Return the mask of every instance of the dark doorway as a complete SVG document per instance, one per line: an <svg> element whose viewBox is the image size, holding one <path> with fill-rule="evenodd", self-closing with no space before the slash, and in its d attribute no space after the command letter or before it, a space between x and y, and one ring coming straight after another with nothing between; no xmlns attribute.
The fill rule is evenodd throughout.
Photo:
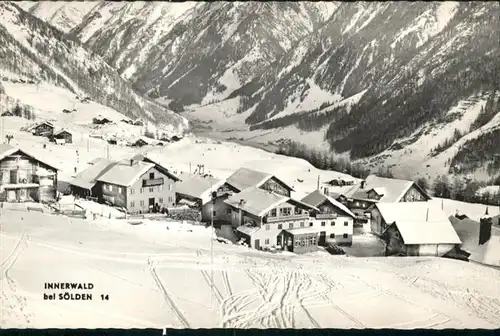
<svg viewBox="0 0 500 336"><path fill-rule="evenodd" d="M323 246L327 245L326 244L326 233L325 231L321 231L320 233L319 242L318 240L318 245Z"/></svg>
<svg viewBox="0 0 500 336"><path fill-rule="evenodd" d="M154 207L155 203L155 198L149 198L149 207Z"/></svg>
<svg viewBox="0 0 500 336"><path fill-rule="evenodd" d="M255 242L255 249L260 249L260 239L256 239Z"/></svg>
<svg viewBox="0 0 500 336"><path fill-rule="evenodd" d="M12 184L16 184L18 183L17 178L17 170L10 170L10 183Z"/></svg>

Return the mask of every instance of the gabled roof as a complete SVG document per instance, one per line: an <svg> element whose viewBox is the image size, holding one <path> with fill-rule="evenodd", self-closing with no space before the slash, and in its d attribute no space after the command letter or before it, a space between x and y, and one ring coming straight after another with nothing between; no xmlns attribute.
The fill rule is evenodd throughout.
<svg viewBox="0 0 500 336"><path fill-rule="evenodd" d="M417 221L398 221L390 226L396 226L402 237L404 244L409 245L434 244L461 244L461 240L455 231L449 220L444 221L427 222Z"/></svg>
<svg viewBox="0 0 500 336"><path fill-rule="evenodd" d="M44 125L44 124L49 126L53 128L54 126L51 122L45 121L39 123L35 125L34 124L34 128L36 128L42 125Z"/></svg>
<svg viewBox="0 0 500 336"><path fill-rule="evenodd" d="M491 236L489 241L483 245L479 245L479 234L480 222L472 220L468 218L461 220L451 215L450 220L454 228L462 242L461 249L471 254L469 259L480 263L498 266L500 265L500 229L492 225Z"/></svg>
<svg viewBox="0 0 500 336"><path fill-rule="evenodd" d="M448 216L439 206L431 202L399 202L397 203L377 203L374 205L380 212L382 217L387 224L404 221L405 222L411 221L416 222L436 222L449 221Z"/></svg>
<svg viewBox="0 0 500 336"><path fill-rule="evenodd" d="M241 193L234 194L224 201L227 204L245 211L256 216L261 217L265 215L271 209L283 203L288 202L299 204L307 208L318 210L318 209L308 204L274 193L255 187L245 189ZM240 204L240 200L244 200L244 204Z"/></svg>
<svg viewBox="0 0 500 336"><path fill-rule="evenodd" d="M96 185L97 179L113 166L113 162L107 159L103 158L98 158L93 160L93 163L87 168L81 172L74 178L68 183L81 188L89 190Z"/></svg>
<svg viewBox="0 0 500 336"><path fill-rule="evenodd" d="M156 165L152 163L148 163L141 161L134 161L132 165L130 164L130 160L123 160L116 163L105 173L98 178L97 177L97 181L113 184L126 187L130 186L134 183L143 175L149 170Z"/></svg>
<svg viewBox="0 0 500 336"><path fill-rule="evenodd" d="M182 194L200 199L201 199L203 205L207 203L211 200L211 195L212 191L216 191L224 182L224 180L216 179L209 177L205 178L196 175L192 175L177 184L176 185L176 192Z"/></svg>
<svg viewBox="0 0 500 336"><path fill-rule="evenodd" d="M137 160L153 163L164 173L176 181L181 181L180 177L172 173L170 169L166 168L165 164L162 163L162 158L159 157L150 153L141 153L141 154L134 155L132 159Z"/></svg>
<svg viewBox="0 0 500 336"><path fill-rule="evenodd" d="M55 136L59 135L63 133L67 133L71 135L71 132L70 132L65 129L61 129L54 133Z"/></svg>
<svg viewBox="0 0 500 336"><path fill-rule="evenodd" d="M399 202L409 189L413 186L429 199L430 197L422 188L412 181L379 177L375 175L370 175L365 180L364 188L361 188L362 182L358 183L344 194L349 198L361 200L369 200L373 202L383 202L392 203ZM384 196L378 200L368 199L367 193L371 190L375 190L378 194L382 193Z"/></svg>
<svg viewBox="0 0 500 336"><path fill-rule="evenodd" d="M40 159L38 155L35 155L22 148L10 145L10 144L1 143L0 146L0 160L4 159L4 158L13 154L19 151L23 153L28 156L29 156L38 161L55 170L60 170L52 165L41 159Z"/></svg>
<svg viewBox="0 0 500 336"><path fill-rule="evenodd" d="M247 212L260 217L264 215L268 211L272 208L280 204L285 202L289 199L288 197L265 191L257 187L251 187L253 188L248 188L241 192L233 195L228 198L225 202L231 206L240 208ZM244 204L240 205L240 200L244 200Z"/></svg>
<svg viewBox="0 0 500 336"><path fill-rule="evenodd" d="M330 202L330 204L339 209L346 214L352 217L352 218L356 217L347 207L333 198L325 195L318 190L315 190L315 191L311 193L302 199L302 202L309 204L315 207L317 207L326 201Z"/></svg>
<svg viewBox="0 0 500 336"><path fill-rule="evenodd" d="M287 188L292 191L294 190L293 188L272 174L258 171L246 168L240 168L230 176L226 180L228 184L241 191L251 187L259 187L265 183L268 180L273 177L281 183Z"/></svg>

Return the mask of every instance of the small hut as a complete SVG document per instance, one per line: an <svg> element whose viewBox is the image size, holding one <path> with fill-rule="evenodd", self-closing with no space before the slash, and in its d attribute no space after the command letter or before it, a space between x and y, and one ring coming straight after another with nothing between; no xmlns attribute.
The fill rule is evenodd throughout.
<svg viewBox="0 0 500 336"><path fill-rule="evenodd" d="M53 137L54 141L57 142L56 140L64 140L65 143L72 143L72 134L66 130L62 129L55 133L54 133Z"/></svg>

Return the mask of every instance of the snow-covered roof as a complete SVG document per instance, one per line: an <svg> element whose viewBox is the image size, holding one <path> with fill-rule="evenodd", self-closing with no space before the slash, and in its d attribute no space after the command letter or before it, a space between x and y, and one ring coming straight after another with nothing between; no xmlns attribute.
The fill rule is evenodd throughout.
<svg viewBox="0 0 500 336"><path fill-rule="evenodd" d="M382 193L383 197L378 200L377 203L384 202L399 202L409 189L414 186L430 200L430 196L415 183L411 181L389 178L384 178L374 175L370 175L365 180L365 184L363 188L361 188L362 182L358 183L344 194L346 196L350 198L363 200L368 199L367 194L370 190L375 190L378 194Z"/></svg>
<svg viewBox="0 0 500 336"><path fill-rule="evenodd" d="M319 206L321 204L326 200L330 202L332 205L353 218L356 216L344 205L333 198L325 195L318 190L315 190L315 191L311 193L302 199L302 202L309 204L315 207Z"/></svg>
<svg viewBox="0 0 500 336"><path fill-rule="evenodd" d="M410 221L417 222L441 222L445 221L449 222L448 215L437 204L429 202L401 202L397 203L376 203L375 206L380 212L386 223L390 224L394 222L406 222Z"/></svg>
<svg viewBox="0 0 500 336"><path fill-rule="evenodd" d="M272 174L258 171L246 168L240 168L227 178L227 183L237 189L241 191L254 186L260 187L263 184L268 180L273 177L275 178L290 190L293 190L293 188Z"/></svg>
<svg viewBox="0 0 500 336"><path fill-rule="evenodd" d="M133 161L133 164L129 164L131 160L122 160L122 161L115 163L107 172L100 176L97 180L103 182L117 185L126 187L131 185L149 170L156 165L152 163L148 163L141 161Z"/></svg>
<svg viewBox="0 0 500 336"><path fill-rule="evenodd" d="M59 169L48 163L44 160L40 159L39 155L35 155L24 149L19 147L4 143L0 143L0 160L2 160L8 156L12 155L18 151L20 151L28 156L29 156L51 168L55 170L59 170Z"/></svg>
<svg viewBox="0 0 500 336"><path fill-rule="evenodd" d="M113 162L105 158L98 158L93 160L89 167L84 170L77 175L68 183L81 188L90 190L96 183L98 178L102 175L109 169L112 167Z"/></svg>
<svg viewBox="0 0 500 336"><path fill-rule="evenodd" d="M471 254L469 259L477 262L496 266L500 266L500 229L494 226L492 226L490 241L482 245L479 245L479 233L480 223L476 221L466 218L462 220L452 216L450 220L455 230L462 241L461 249Z"/></svg>
<svg viewBox="0 0 500 336"><path fill-rule="evenodd" d="M273 208L285 202L295 203L307 208L319 211L316 207L312 206L301 201L295 200L288 197L267 191L256 187L246 189L240 193L234 194L224 201L225 203L234 207L239 208L249 213L260 217L264 215ZM241 200L245 200L243 204L239 204Z"/></svg>
<svg viewBox="0 0 500 336"><path fill-rule="evenodd" d="M210 177L204 178L200 176L194 175L189 176L191 177L186 178L181 182L176 185L176 192L182 194L200 199L201 199L203 205L207 203L211 200L211 193L224 184L224 180L215 179Z"/></svg>
<svg viewBox="0 0 500 336"><path fill-rule="evenodd" d="M239 226L236 230L240 232L250 236L251 235L259 231L261 228L256 226L252 226L242 225L243 226Z"/></svg>
<svg viewBox="0 0 500 336"><path fill-rule="evenodd" d="M448 218L446 221L423 222L421 221L398 221L394 224L400 233L404 243L408 245L433 244L461 244L461 240L455 231Z"/></svg>
<svg viewBox="0 0 500 336"><path fill-rule="evenodd" d="M240 208L247 212L257 216L263 216L266 212L282 203L286 202L289 198L285 196L280 195L263 190L257 187L252 187L245 190L237 194L231 196L224 202L232 206ZM240 200L244 200L244 203L240 205Z"/></svg>

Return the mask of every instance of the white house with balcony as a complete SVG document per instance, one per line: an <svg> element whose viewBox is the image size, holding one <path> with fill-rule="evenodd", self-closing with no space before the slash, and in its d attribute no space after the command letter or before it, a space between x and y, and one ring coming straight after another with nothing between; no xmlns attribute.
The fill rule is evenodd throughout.
<svg viewBox="0 0 500 336"><path fill-rule="evenodd" d="M319 209L303 202L256 187L252 187L231 196L224 201L229 207L231 223L237 231L239 237L244 239L249 246L258 249L265 247L275 247L281 249L285 248L284 231L291 231L295 228L307 228L312 211L313 212L319 212Z"/></svg>
<svg viewBox="0 0 500 336"><path fill-rule="evenodd" d="M355 214L344 205L336 200L316 190L302 199L301 201L314 207L320 210L317 212L313 213L309 221L309 226L317 228L319 231L319 240L318 245L325 245L328 243L333 243L339 245L351 245L352 243L353 229Z"/></svg>

